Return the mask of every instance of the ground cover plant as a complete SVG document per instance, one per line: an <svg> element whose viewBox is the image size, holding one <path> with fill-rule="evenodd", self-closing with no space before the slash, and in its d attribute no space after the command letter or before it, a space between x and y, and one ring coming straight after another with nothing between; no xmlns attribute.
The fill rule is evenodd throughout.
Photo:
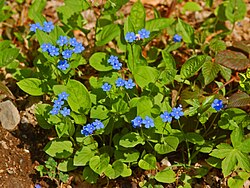
<svg viewBox="0 0 250 188"><path fill-rule="evenodd" d="M231 46L222 41L234 31L235 25L244 18L247 12L247 4L242 0L227 0L220 2L211 15L203 22L194 27L179 17L163 16L155 8L153 19L147 19L145 8L141 1L134 2L128 15L124 16L120 10L129 0L108 0L98 11L92 40L93 46L86 46L74 36L74 31L78 30L87 36L91 31L84 28L85 20L80 12L95 9L100 4L85 0L64 0L64 5L57 8L58 22L54 23L41 14L47 1L34 0L29 9L29 18L33 21L29 26L29 33L24 37L30 41L28 45L38 44L32 53L34 58L31 65L19 66L19 62L26 58L19 54L19 50L6 40L0 41L0 65L6 67L16 80L19 88L31 96L43 96L43 100L36 105L35 114L38 124L44 129L50 130L55 133L43 150L48 156L47 161L36 168L40 175L54 181L58 187L72 183L71 171L76 171L86 182L100 186L100 179L115 180L125 180L145 173L144 179L135 181L139 187L191 187L202 179L212 167L220 169L229 187L242 187L249 178L250 164L250 142L249 133L250 127L249 106L250 102L249 91L250 78L249 41L232 41ZM185 2L181 13L200 11L202 6L195 2ZM205 6L212 9L214 2L207 0ZM174 7L183 1L174 1L170 4ZM0 6L4 15L4 1ZM226 27L226 23L230 23L231 28Z"/></svg>

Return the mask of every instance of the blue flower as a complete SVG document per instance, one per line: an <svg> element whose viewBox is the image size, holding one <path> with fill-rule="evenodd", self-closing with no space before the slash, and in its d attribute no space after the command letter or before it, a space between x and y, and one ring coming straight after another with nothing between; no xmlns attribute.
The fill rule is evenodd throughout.
<svg viewBox="0 0 250 188"><path fill-rule="evenodd" d="M78 46L79 43L77 42L76 38L70 38L69 42L71 46L75 47Z"/></svg>
<svg viewBox="0 0 250 188"><path fill-rule="evenodd" d="M137 128L141 127L141 125L143 121L141 117L139 116L135 117L131 122L132 122L132 126L135 128Z"/></svg>
<svg viewBox="0 0 250 188"><path fill-rule="evenodd" d="M108 60L108 62L112 65L117 62L119 62L118 57L113 55L112 54Z"/></svg>
<svg viewBox="0 0 250 188"><path fill-rule="evenodd" d="M86 125L85 125L81 131L81 135L82 134L86 136L93 134L93 133L95 130L95 126L92 124L88 124Z"/></svg>
<svg viewBox="0 0 250 188"><path fill-rule="evenodd" d="M68 49L67 49L63 51L62 54L63 58L66 59L71 58L73 51Z"/></svg>
<svg viewBox="0 0 250 188"><path fill-rule="evenodd" d="M35 184L35 187L33 188L42 188L40 184Z"/></svg>
<svg viewBox="0 0 250 188"><path fill-rule="evenodd" d="M67 100L67 99L69 95L70 94L65 93L67 92L63 92L59 94L58 97L59 100Z"/></svg>
<svg viewBox="0 0 250 188"><path fill-rule="evenodd" d="M138 31L138 35L139 34L141 39L149 38L150 33L151 32L145 29L142 29Z"/></svg>
<svg viewBox="0 0 250 188"><path fill-rule="evenodd" d="M164 113L159 116L161 117L163 122L171 122L172 121L172 117L170 112L169 114L166 110Z"/></svg>
<svg viewBox="0 0 250 188"><path fill-rule="evenodd" d="M68 60L60 60L58 63L57 68L61 70L66 70L69 66L68 62L66 61Z"/></svg>
<svg viewBox="0 0 250 188"><path fill-rule="evenodd" d="M125 88L128 89L132 89L135 85L135 84L132 79L128 79L130 80L125 81Z"/></svg>
<svg viewBox="0 0 250 188"><path fill-rule="evenodd" d="M56 108L61 108L61 107L64 103L64 101L59 99L58 99L54 101L54 103L53 107Z"/></svg>
<svg viewBox="0 0 250 188"><path fill-rule="evenodd" d="M42 30L42 25L41 27L40 23L36 23L34 24L30 24L30 31L36 32L37 28L39 30Z"/></svg>
<svg viewBox="0 0 250 188"><path fill-rule="evenodd" d="M49 55L53 57L54 56L58 56L59 54L59 48L54 47L56 46L51 45L48 50L49 54Z"/></svg>
<svg viewBox="0 0 250 188"><path fill-rule="evenodd" d="M80 53L86 49L81 45L83 44L79 43L78 42L78 46L77 44L74 49L72 51L77 54Z"/></svg>
<svg viewBox="0 0 250 188"><path fill-rule="evenodd" d="M145 125L145 129L146 128L154 127L154 123L153 119L147 116L146 116L144 120L141 122Z"/></svg>
<svg viewBox="0 0 250 188"><path fill-rule="evenodd" d="M184 115L184 113L183 113L181 105L179 107L175 108L172 109L171 116L178 120L180 117Z"/></svg>
<svg viewBox="0 0 250 188"><path fill-rule="evenodd" d="M70 109L69 109L66 107L65 107L59 112L65 117L67 116L70 115Z"/></svg>
<svg viewBox="0 0 250 188"><path fill-rule="evenodd" d="M68 42L68 38L65 36L60 36L58 40L57 39L57 44L60 46L66 45Z"/></svg>
<svg viewBox="0 0 250 188"><path fill-rule="evenodd" d="M106 91L107 92L108 90L109 92L112 86L108 83L104 83L102 86L103 91Z"/></svg>
<svg viewBox="0 0 250 188"><path fill-rule="evenodd" d="M216 99L215 99L212 104L212 106L211 104L212 108L214 108L216 111L220 111L224 106L222 100Z"/></svg>
<svg viewBox="0 0 250 188"><path fill-rule="evenodd" d="M134 32L127 32L125 36L125 40L131 43L135 41L136 40L136 36Z"/></svg>
<svg viewBox="0 0 250 188"><path fill-rule="evenodd" d="M122 64L118 61L114 63L113 63L112 67L114 68L112 69L119 70L120 70L122 66Z"/></svg>
<svg viewBox="0 0 250 188"><path fill-rule="evenodd" d="M52 22L50 21L46 22L46 20L43 24L43 28L42 29L43 31L48 33L52 31L54 28L54 26Z"/></svg>
<svg viewBox="0 0 250 188"><path fill-rule="evenodd" d="M50 114L55 115L57 115L58 114L60 109L57 107L53 107L53 108L50 112Z"/></svg>
<svg viewBox="0 0 250 188"><path fill-rule="evenodd" d="M104 128L104 126L102 122L98 120L95 120L92 124L94 125L96 130L98 130Z"/></svg>
<svg viewBox="0 0 250 188"><path fill-rule="evenodd" d="M176 42L181 42L182 38L183 37L177 34L176 33L173 37L173 41Z"/></svg>
<svg viewBox="0 0 250 188"><path fill-rule="evenodd" d="M115 83L117 87L121 87L125 85L125 80L121 79L123 78L118 78Z"/></svg>
<svg viewBox="0 0 250 188"><path fill-rule="evenodd" d="M41 48L43 52L48 52L48 51L52 46L53 45L49 43L45 43L41 45Z"/></svg>

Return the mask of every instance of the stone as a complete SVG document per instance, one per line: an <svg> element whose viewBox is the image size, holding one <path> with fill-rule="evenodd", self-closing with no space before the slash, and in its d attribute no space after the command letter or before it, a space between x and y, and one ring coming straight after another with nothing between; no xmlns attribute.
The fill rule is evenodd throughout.
<svg viewBox="0 0 250 188"><path fill-rule="evenodd" d="M15 127L19 124L20 120L20 115L17 109L11 101L7 100L8 101L1 102L0 105L0 121L3 128L7 130L11 130L15 129Z"/></svg>

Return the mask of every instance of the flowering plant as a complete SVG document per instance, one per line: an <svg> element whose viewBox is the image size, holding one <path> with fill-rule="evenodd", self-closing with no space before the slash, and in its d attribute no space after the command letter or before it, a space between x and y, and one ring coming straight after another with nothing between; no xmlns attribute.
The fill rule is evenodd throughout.
<svg viewBox="0 0 250 188"><path fill-rule="evenodd" d="M204 165L198 169L192 167L197 162L200 156L206 156L208 165L215 166L220 162L223 175L228 176L232 171L236 171L240 168L246 172L250 172L249 147L249 138L244 138L244 132L249 126L249 115L234 103L226 98L225 85L221 81L228 83L232 73L231 68L217 62L221 53L225 50L223 41L218 39L208 42L195 32L193 27L179 18L162 18L156 14L154 19L146 20L145 9L140 1L134 3L129 16L125 19L119 18L115 14L127 1L116 1L116 6L104 6L104 11L98 19L95 31L95 47L106 46L99 51L92 52L89 46L85 46L72 34L75 27L81 30L86 37L88 32L74 22L65 7L71 6L70 2L57 9L63 27L43 19L42 15L33 15L34 24L30 25L30 37L36 38L40 44L34 64L36 71L33 77L24 77L18 81L18 85L22 90L33 96L46 96L50 100L36 106L36 117L40 126L45 129L54 129L56 133L43 150L51 157L58 159L58 171L68 172L83 166L82 178L91 183L97 183L99 178L105 176L111 179L130 177L134 169L138 168L142 171L149 171L148 180L152 185L156 182L165 183L175 183L178 178L183 184L191 186L185 179L200 178L209 171ZM174 55L183 47L190 48L190 52L183 62L177 62ZM167 32L169 37L163 47L157 46L149 48L155 39L159 40ZM90 8L89 4L85 1L77 0L82 6L81 11L70 8L77 16L83 10ZM224 131L229 132L232 144L224 143L220 134L226 135ZM196 176L188 173L179 174L174 167L183 168L187 173L193 170L200 174ZM167 155L172 164L168 166L159 164ZM209 84L213 84L218 89L214 92L210 90ZM207 35L208 30L204 30L202 34ZM232 19L228 15L232 22L241 18ZM227 167L227 163L232 160L231 165ZM113 19L122 19L121 23ZM216 81L220 72L221 78ZM113 15L107 18L107 14Z"/></svg>

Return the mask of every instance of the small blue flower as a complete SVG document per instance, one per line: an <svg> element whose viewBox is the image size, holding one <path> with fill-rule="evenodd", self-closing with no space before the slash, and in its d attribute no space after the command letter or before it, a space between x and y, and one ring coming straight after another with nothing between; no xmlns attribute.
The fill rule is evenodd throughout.
<svg viewBox="0 0 250 188"><path fill-rule="evenodd" d="M68 49L67 49L63 51L62 54L63 58L66 59L71 58L73 51Z"/></svg>
<svg viewBox="0 0 250 188"><path fill-rule="evenodd" d="M119 70L120 70L122 66L122 64L118 61L114 63L113 63L112 67L114 68L112 69Z"/></svg>
<svg viewBox="0 0 250 188"><path fill-rule="evenodd" d="M68 38L65 36L60 36L58 40L57 39L57 44L60 46L66 45L68 42Z"/></svg>
<svg viewBox="0 0 250 188"><path fill-rule="evenodd" d="M52 31L54 28L54 26L52 22L50 21L46 22L46 20L43 24L43 28L42 29L43 31L48 33Z"/></svg>
<svg viewBox="0 0 250 188"><path fill-rule="evenodd" d="M183 37L177 34L176 33L173 37L173 41L176 42L181 42L182 38Z"/></svg>
<svg viewBox="0 0 250 188"><path fill-rule="evenodd" d="M172 109L171 116L178 120L180 117L184 115L184 113L183 113L181 105L179 107L175 108Z"/></svg>
<svg viewBox="0 0 250 188"><path fill-rule="evenodd" d="M59 99L58 99L54 101L54 103L53 107L56 108L61 108L61 107L64 103L64 101Z"/></svg>
<svg viewBox="0 0 250 188"><path fill-rule="evenodd" d="M35 184L35 187L33 188L42 188L40 184Z"/></svg>
<svg viewBox="0 0 250 188"><path fill-rule="evenodd" d="M134 32L127 32L125 36L125 40L130 43L134 42L136 40L136 36Z"/></svg>
<svg viewBox="0 0 250 188"><path fill-rule="evenodd" d="M68 60L60 60L58 63L57 68L61 70L66 70L69 66L68 62L66 61Z"/></svg>
<svg viewBox="0 0 250 188"><path fill-rule="evenodd" d="M56 107L52 107L54 108L50 111L50 114L55 115L57 115L58 114L60 109Z"/></svg>
<svg viewBox="0 0 250 188"><path fill-rule="evenodd" d="M220 111L224 106L222 100L216 99L215 99L212 104L212 106L211 104L212 108L214 108L216 111Z"/></svg>
<svg viewBox="0 0 250 188"><path fill-rule="evenodd" d="M45 43L41 45L42 52L48 52L48 51L52 46L53 45L49 43Z"/></svg>
<svg viewBox="0 0 250 188"><path fill-rule="evenodd" d="M108 90L109 92L112 86L108 83L104 83L102 86L103 91L107 92Z"/></svg>
<svg viewBox="0 0 250 188"><path fill-rule="evenodd" d="M59 48L54 47L56 46L51 45L48 50L49 54L49 55L53 57L54 56L58 56L59 54Z"/></svg>
<svg viewBox="0 0 250 188"><path fill-rule="evenodd" d="M135 117L131 122L132 122L132 126L135 128L137 128L141 127L141 125L143 121L141 117L139 116Z"/></svg>
<svg viewBox="0 0 250 188"><path fill-rule="evenodd" d="M59 100L67 100L67 99L69 95L70 94L65 93L67 92L63 92L59 94L58 97Z"/></svg>
<svg viewBox="0 0 250 188"><path fill-rule="evenodd" d="M145 129L146 128L154 127L154 123L153 119L147 116L146 116L144 120L141 122L145 125Z"/></svg>
<svg viewBox="0 0 250 188"><path fill-rule="evenodd" d="M77 44L74 49L72 51L77 54L78 54L85 50L85 49L80 42L79 44L78 42L78 46Z"/></svg>
<svg viewBox="0 0 250 188"><path fill-rule="evenodd" d="M172 117L170 112L169 114L166 110L164 113L159 116L161 117L163 122L171 122L172 121Z"/></svg>
<svg viewBox="0 0 250 188"><path fill-rule="evenodd" d="M130 80L125 81L125 88L128 89L132 89L135 85L135 84L132 79L128 79Z"/></svg>
<svg viewBox="0 0 250 188"><path fill-rule="evenodd" d="M34 24L30 24L30 31L36 32L37 28L39 30L42 30L42 25L41 27L40 23L36 23Z"/></svg>
<svg viewBox="0 0 250 188"><path fill-rule="evenodd" d="M112 65L117 62L119 62L118 57L113 55L112 54L108 60L108 62Z"/></svg>
<svg viewBox="0 0 250 188"><path fill-rule="evenodd" d="M78 46L79 43L77 42L76 38L70 38L69 42L71 46L75 47Z"/></svg>
<svg viewBox="0 0 250 188"><path fill-rule="evenodd" d="M95 120L92 124L94 125L96 130L98 130L104 128L104 126L102 122L98 120Z"/></svg>
<svg viewBox="0 0 250 188"><path fill-rule="evenodd" d="M95 130L95 128L93 124L88 124L86 125L85 125L81 131L81 135L82 134L86 136L93 134L93 133Z"/></svg>
<svg viewBox="0 0 250 188"><path fill-rule="evenodd" d="M142 29L138 31L138 35L139 34L141 39L149 38L150 33L151 32L145 29Z"/></svg>
<svg viewBox="0 0 250 188"><path fill-rule="evenodd" d="M65 107L59 112L65 117L67 116L70 115L70 109L69 109L66 107Z"/></svg>
<svg viewBox="0 0 250 188"><path fill-rule="evenodd" d="M121 87L125 85L125 80L121 79L123 78L118 78L115 83L117 87Z"/></svg>

